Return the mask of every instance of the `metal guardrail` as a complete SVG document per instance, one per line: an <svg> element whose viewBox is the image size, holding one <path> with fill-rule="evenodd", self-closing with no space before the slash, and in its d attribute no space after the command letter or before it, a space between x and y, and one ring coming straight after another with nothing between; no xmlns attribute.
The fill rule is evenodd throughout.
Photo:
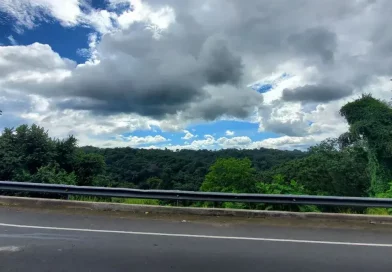
<svg viewBox="0 0 392 272"><path fill-rule="evenodd" d="M392 208L392 199L360 197L346 197L324 196L302 195L282 195L260 194L240 194L228 193L206 192L180 191L172 190L145 190L121 188L94 187L65 185L57 184L48 184L21 182L0 181L0 190L23 192L53 193L68 195L80 195L110 197L133 198L148 199L171 200L211 201L212 202L240 202L257 203L307 205L353 206L360 207L377 207Z"/></svg>

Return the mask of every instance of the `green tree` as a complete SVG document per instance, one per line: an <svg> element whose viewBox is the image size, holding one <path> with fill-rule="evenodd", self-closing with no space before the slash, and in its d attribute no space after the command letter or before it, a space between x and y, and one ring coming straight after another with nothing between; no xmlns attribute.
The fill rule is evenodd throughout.
<svg viewBox="0 0 392 272"><path fill-rule="evenodd" d="M74 168L77 179L77 185L84 186L92 186L95 177L103 173L105 169L105 163L103 155L96 154L90 153L92 154L86 154L82 151L79 151L76 156L76 160Z"/></svg>
<svg viewBox="0 0 392 272"><path fill-rule="evenodd" d="M38 170L32 177L31 175L31 182L42 183L57 184L76 185L76 175L72 172L73 173L68 173L64 170L59 167L60 166L56 164L54 165L49 165L41 167Z"/></svg>
<svg viewBox="0 0 392 272"><path fill-rule="evenodd" d="M287 162L268 171L263 171L258 179L268 183L272 183L276 175L280 174L284 176L289 180L296 180L299 184L303 186L307 194L329 195L344 196L367 196L369 184L369 175L367 169L367 158L366 151L359 146L348 146L342 149L341 144L338 139L328 139L309 149L308 156L304 158Z"/></svg>
<svg viewBox="0 0 392 272"><path fill-rule="evenodd" d="M261 182L257 183L256 187L257 187L259 193L264 194L282 194L297 195L301 195L305 194L305 190L303 185L301 185L294 180L286 180L284 176L280 174L273 176L273 180L271 183Z"/></svg>
<svg viewBox="0 0 392 272"><path fill-rule="evenodd" d="M21 170L23 166L22 163L22 159L16 147L17 145L14 133L14 130L9 128L5 128L3 132L0 136L0 180L13 180L14 176L15 176L17 171Z"/></svg>
<svg viewBox="0 0 392 272"><path fill-rule="evenodd" d="M283 175L279 174L274 176L272 182L260 182L256 185L259 193L266 194L292 195L302 195L306 194L305 191L304 186L292 179L290 180L286 179ZM310 212L314 212L318 211L317 207L312 205L295 205L273 204L257 204L258 208L270 210L286 210L293 211Z"/></svg>
<svg viewBox="0 0 392 272"><path fill-rule="evenodd" d="M175 151L167 150L153 150L129 148L99 148L89 146L79 148L87 153L101 154L105 159L107 166L105 173L112 182L113 186L125 186L129 184L141 189L148 189L147 179L154 177L162 179L162 184L161 189L167 189L196 191L199 190L210 167L218 158L233 158L242 159L246 157L252 161L252 165L256 171L268 170L272 167L293 159L306 157L307 153L298 150L292 151L277 150L264 148L251 150L245 150L229 149L213 151L205 150L181 150Z"/></svg>
<svg viewBox="0 0 392 272"><path fill-rule="evenodd" d="M151 189L162 189L162 183L163 183L162 179L161 179L157 177L151 177L147 179L146 183L148 184L150 190Z"/></svg>
<svg viewBox="0 0 392 272"><path fill-rule="evenodd" d="M55 142L55 153L54 157L55 161L59 164L59 167L65 170L65 171L69 173L73 171L76 162L77 148L77 139L73 136L72 135L62 140L57 139Z"/></svg>
<svg viewBox="0 0 392 272"><path fill-rule="evenodd" d="M354 141L358 140L363 142L368 155L368 166L370 174L371 184L370 192L372 196L384 192L389 189L388 181L392 180L392 108L388 103L374 98L370 95L363 95L362 97L343 106L340 111L341 115L345 117L350 127L350 133L351 137Z"/></svg>
<svg viewBox="0 0 392 272"><path fill-rule="evenodd" d="M206 176L201 186L202 191L222 192L243 193L252 193L256 191L255 184L255 171L252 167L252 162L247 158L242 159L230 158L219 158L210 168L209 172Z"/></svg>
<svg viewBox="0 0 392 272"><path fill-rule="evenodd" d="M30 127L27 125L22 125L17 128L13 134L14 140L14 144L13 148L17 153L20 157L25 168L32 174L36 173L40 167L44 166L54 161L54 152L55 146L53 140L48 136L48 132L43 128L34 124Z"/></svg>
<svg viewBox="0 0 392 272"><path fill-rule="evenodd" d="M25 176L24 172L30 174L36 173L40 167L44 166L54 161L54 142L48 135L47 131L40 127L35 125L30 126L26 125L21 125L15 129L9 128L4 129L3 133L0 137L0 178L7 180L14 180L17 176L20 177Z"/></svg>

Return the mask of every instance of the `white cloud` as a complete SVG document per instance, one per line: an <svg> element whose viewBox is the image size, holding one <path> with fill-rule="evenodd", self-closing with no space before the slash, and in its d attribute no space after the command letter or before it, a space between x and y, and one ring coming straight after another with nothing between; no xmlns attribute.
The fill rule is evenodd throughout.
<svg viewBox="0 0 392 272"><path fill-rule="evenodd" d="M198 140L193 140L191 143L182 145L173 145L167 146L167 148L172 150L183 149L197 150L200 149L214 149L214 146L216 142L214 137L211 135L204 135L204 139Z"/></svg>
<svg viewBox="0 0 392 272"><path fill-rule="evenodd" d="M82 12L80 8L80 0L2 0L0 3L0 10L5 12L15 20L17 25L30 29L36 26L38 22L47 20L47 16L53 17L65 26L73 26L78 24L78 19Z"/></svg>
<svg viewBox="0 0 392 272"><path fill-rule="evenodd" d="M303 137L299 137L281 136L283 137L273 138L269 138L264 140L252 142L253 143L249 144L247 148L253 149L258 148L266 148L281 149L292 150L294 149L305 150L311 145L313 145L326 138L322 137L308 136Z"/></svg>
<svg viewBox="0 0 392 272"><path fill-rule="evenodd" d="M136 22L144 22L148 24L153 32L155 37L159 37L161 31L167 28L171 23L175 21L175 12L171 7L165 6L158 8L153 8L145 2L140 0L113 0L107 1L108 9L94 9L88 1L84 0L2 0L0 3L0 11L4 12L10 17L6 20L14 20L16 29L22 32L24 28L31 29L44 22L54 19L65 27L73 27L79 25L89 26L103 34L126 28ZM127 7L118 14L116 10L120 7Z"/></svg>
<svg viewBox="0 0 392 272"><path fill-rule="evenodd" d="M185 135L182 137L180 138L186 140L187 140L191 139L195 137L195 135L194 135L190 132L188 130L184 130Z"/></svg>
<svg viewBox="0 0 392 272"><path fill-rule="evenodd" d="M252 141L250 137L246 136L241 136L229 138L224 137L216 138L211 135L205 135L204 140L195 140L191 142L186 142L182 145L170 145L164 147L172 150L183 149L188 149L192 150L205 149L211 150L232 148L239 149L249 149L268 148L290 150L298 149L301 150L307 150L308 147L317 143L324 139L325 139L325 135L312 136L298 137L294 137L284 136L276 138L269 138L264 140L258 141Z"/></svg>
<svg viewBox="0 0 392 272"><path fill-rule="evenodd" d="M103 137L87 137L84 135L80 135L82 136L78 137L79 145L83 146L87 145L92 146L109 148L122 147L144 148L147 149L158 149L163 147L161 146L157 146L153 144L160 144L171 140L167 139L160 135L153 136L149 135L144 137L132 136L125 137L121 135L117 135L117 136L110 139Z"/></svg>
<svg viewBox="0 0 392 272"><path fill-rule="evenodd" d="M225 134L227 135L225 136L234 136L235 132L230 130L226 130Z"/></svg>
<svg viewBox="0 0 392 272"><path fill-rule="evenodd" d="M249 137L245 136L240 136L231 138L222 137L216 140L216 143L220 145L223 148L246 148L250 143L251 145L252 141Z"/></svg>
<svg viewBox="0 0 392 272"><path fill-rule="evenodd" d="M144 1L138 0L130 0L132 6L132 10L127 10L118 16L117 20L120 27L124 29L137 22L144 21L151 25L152 29L151 30L157 31L165 29L173 22L175 21L175 13L173 9L167 5L157 9L154 9Z"/></svg>
<svg viewBox="0 0 392 272"><path fill-rule="evenodd" d="M160 135L157 135L153 136L149 135L144 137L132 136L133 135L129 136L118 135L117 137L116 135L116 140L125 142L131 146L136 146L144 144L148 144L159 143L168 141L169 140Z"/></svg>
<svg viewBox="0 0 392 272"><path fill-rule="evenodd" d="M53 19L57 20L59 23L65 27L73 27L79 25L86 25L91 27L101 33L107 33L116 29L117 15L116 13L105 10L106 9L98 10L91 7L88 1L82 0L2 0L0 3L0 11L7 13L9 17L8 20L15 21L16 30L22 33L24 28L31 29L43 22L49 21Z"/></svg>
<svg viewBox="0 0 392 272"><path fill-rule="evenodd" d="M116 13L105 10L97 10L91 9L90 13L85 14L81 17L80 22L91 26L97 31L103 34L111 32L116 30L117 28L116 24L112 22L116 22L117 18L117 14Z"/></svg>
<svg viewBox="0 0 392 272"><path fill-rule="evenodd" d="M18 45L18 43L13 36L14 35L10 35L6 38L10 41L11 45Z"/></svg>

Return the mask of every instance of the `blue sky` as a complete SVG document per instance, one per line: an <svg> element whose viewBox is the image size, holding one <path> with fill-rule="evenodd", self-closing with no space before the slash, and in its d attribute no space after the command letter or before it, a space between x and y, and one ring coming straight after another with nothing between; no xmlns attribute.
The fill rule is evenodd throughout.
<svg viewBox="0 0 392 272"><path fill-rule="evenodd" d="M275 5L263 0L263 10L257 9L258 1L250 0L246 3L202 0L175 1L135 0L61 0L1 0L0 5L0 107L3 111L0 121L0 128L36 123L48 129L51 136L61 138L74 133L81 145L108 146L122 146L177 149L182 148L255 148L264 147L285 149L304 148L328 137L335 137L347 130L347 125L339 113L339 108L366 87L376 96L383 99L390 99L390 91L387 64L372 68L373 63L388 62L377 46L378 41L369 42L372 32L353 23L359 18L367 17L376 29L379 25L375 21L384 19L378 14L384 10L382 1L365 5L373 5L372 9L356 6L356 1L349 0L342 10L355 10L359 13L345 14L354 20L342 20L341 14L330 11L321 22L316 15L325 12L324 6L308 0L304 6L294 9L291 1ZM270 9L287 15L287 27L281 28L280 18L267 16ZM368 73L370 80L362 86L352 86L355 78ZM259 24L258 17L266 18L262 28ZM222 4L227 8L227 14L220 13ZM332 81L337 90L328 85ZM354 71L353 66L362 68Z"/></svg>
<svg viewBox="0 0 392 272"><path fill-rule="evenodd" d="M199 124L194 124L186 127L185 131L187 131L193 135L193 137L189 139L184 139L186 132L176 133L177 132L163 131L157 127L153 127L152 129L144 130L140 130L121 134L126 137L133 136L141 137L161 135L165 138L170 140L170 144L175 145L179 145L187 142L189 143L194 140L199 140L204 138L204 135L211 135L216 138L227 137L231 138L233 137L246 136L255 141L259 141L270 138L276 138L281 135L271 132L258 132L258 124L249 122L239 121L222 120L220 121L216 121ZM159 143L158 146L164 146L168 144L168 142ZM140 146L147 146L150 144L144 144Z"/></svg>
<svg viewBox="0 0 392 272"><path fill-rule="evenodd" d="M88 48L88 35L95 32L90 28L77 26L79 27L66 28L60 25L60 23L54 21L50 23L43 23L31 30L26 30L22 33L15 32L12 25L0 25L0 33L3 33L0 43L7 45L13 45L9 38L12 37L16 41L18 45L28 45L36 42L44 44L49 44L55 52L58 52L62 57L71 59L79 63L85 62L87 58L81 56L77 53L79 48Z"/></svg>

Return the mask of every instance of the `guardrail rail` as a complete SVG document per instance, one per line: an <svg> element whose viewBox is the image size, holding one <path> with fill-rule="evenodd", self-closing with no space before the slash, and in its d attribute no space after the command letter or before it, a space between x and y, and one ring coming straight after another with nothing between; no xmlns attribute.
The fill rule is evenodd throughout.
<svg viewBox="0 0 392 272"><path fill-rule="evenodd" d="M257 203L280 204L309 205L351 206L354 207L377 207L392 208L392 199L382 198L354 197L321 196L307 195L284 195L262 194L239 194L229 193L207 192L182 191L174 190L146 190L122 188L96 187L55 184L32 183L26 182L0 181L0 190L22 192L53 193L67 195L78 195L108 197L133 198L147 199L170 200L210 201L211 202L238 202Z"/></svg>

